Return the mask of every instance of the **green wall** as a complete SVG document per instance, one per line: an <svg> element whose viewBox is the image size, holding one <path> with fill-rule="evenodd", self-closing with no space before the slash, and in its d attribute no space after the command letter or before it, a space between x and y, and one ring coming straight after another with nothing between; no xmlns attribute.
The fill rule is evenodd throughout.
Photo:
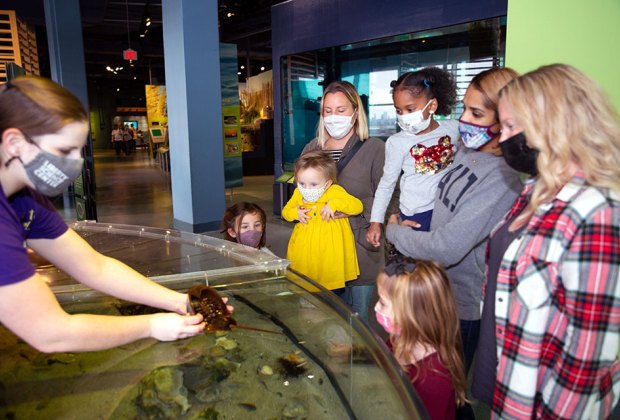
<svg viewBox="0 0 620 420"><path fill-rule="evenodd" d="M620 0L508 0L506 55L506 65L521 73L533 70L542 65L562 62L575 66L597 81L607 92L619 113L620 110Z"/></svg>

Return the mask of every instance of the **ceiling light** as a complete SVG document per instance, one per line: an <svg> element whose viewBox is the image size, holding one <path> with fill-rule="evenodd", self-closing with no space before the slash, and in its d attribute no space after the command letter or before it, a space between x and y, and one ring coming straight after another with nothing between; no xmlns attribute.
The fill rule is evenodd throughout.
<svg viewBox="0 0 620 420"><path fill-rule="evenodd" d="M261 66L260 70L263 71L265 70L265 67L263 66Z"/></svg>
<svg viewBox="0 0 620 420"><path fill-rule="evenodd" d="M241 74L240 70L239 72L237 72L238 75L242 75Z"/></svg>
<svg viewBox="0 0 620 420"><path fill-rule="evenodd" d="M151 24L150 20L147 20L146 25L147 27L151 25Z"/></svg>
<svg viewBox="0 0 620 420"><path fill-rule="evenodd" d="M242 69L245 69L245 67L246 66L242 65L241 64L240 69L244 70Z"/></svg>
<svg viewBox="0 0 620 420"><path fill-rule="evenodd" d="M137 78L138 77L134 76L133 79L136 80Z"/></svg>
<svg viewBox="0 0 620 420"><path fill-rule="evenodd" d="M145 34L140 34L140 37L143 38L145 37Z"/></svg>
<svg viewBox="0 0 620 420"><path fill-rule="evenodd" d="M120 90L120 88L117 88L117 92L121 91Z"/></svg>
<svg viewBox="0 0 620 420"><path fill-rule="evenodd" d="M235 15L234 13L230 12L228 13L227 14L228 19L229 18Z"/></svg>
<svg viewBox="0 0 620 420"><path fill-rule="evenodd" d="M111 71L113 71L111 67L110 66L106 66L106 70Z"/></svg>

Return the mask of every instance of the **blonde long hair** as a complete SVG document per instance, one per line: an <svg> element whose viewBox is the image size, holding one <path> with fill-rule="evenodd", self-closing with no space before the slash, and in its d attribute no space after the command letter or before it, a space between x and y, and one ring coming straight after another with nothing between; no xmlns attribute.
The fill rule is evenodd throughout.
<svg viewBox="0 0 620 420"><path fill-rule="evenodd" d="M320 117L317 129L317 135L318 143L321 148L324 148L326 142L329 137L324 125L324 118L323 113L324 99L328 93L342 92L354 108L354 113L357 112L357 117L354 124L354 128L359 139L363 141L367 139L369 135L368 128L368 120L360 97L355 87L351 83L344 81L334 81L327 86L323 93L320 106Z"/></svg>
<svg viewBox="0 0 620 420"><path fill-rule="evenodd" d="M466 401L465 391L466 381L462 356L462 346L459 321L452 289L447 273L437 263L430 261L416 261L412 272L402 271L390 276L383 270L378 274L377 285L391 302L394 314L394 324L400 328L400 335L390 335L395 357L404 369L409 365L418 366L412 355L416 345L430 346L436 350L442 362L450 373L456 396L456 401L460 405Z"/></svg>
<svg viewBox="0 0 620 420"><path fill-rule="evenodd" d="M524 129L524 133L530 146L539 151L537 162L539 173L528 205L514 222L513 227L524 226L539 205L552 199L570 178L569 169L574 166L583 171L586 181L591 185L612 190L620 194L620 128L618 116L605 93L594 81L572 66L564 64L554 64L539 68L512 81L500 91L500 98L507 101L513 112L515 121Z"/></svg>

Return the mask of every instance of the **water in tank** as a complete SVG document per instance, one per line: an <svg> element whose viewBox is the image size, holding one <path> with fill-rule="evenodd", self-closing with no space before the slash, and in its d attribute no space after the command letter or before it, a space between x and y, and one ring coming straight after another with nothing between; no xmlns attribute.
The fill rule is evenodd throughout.
<svg viewBox="0 0 620 420"><path fill-rule="evenodd" d="M240 245L201 235L145 227L78 222L71 226L98 251L123 261L149 277L175 290L184 291L197 284L210 286L234 306L233 317L241 327L227 332L212 332L172 343L147 339L105 351L81 353L39 353L0 325L0 417L17 419L50 418L230 419L245 418L282 419L373 419L377 418L406 419L424 418L425 413L410 384L384 346L354 314L335 297L312 281L287 269L288 261ZM32 255L38 270L68 312L125 315L149 312L149 308L120 301L82 286L51 264Z"/></svg>

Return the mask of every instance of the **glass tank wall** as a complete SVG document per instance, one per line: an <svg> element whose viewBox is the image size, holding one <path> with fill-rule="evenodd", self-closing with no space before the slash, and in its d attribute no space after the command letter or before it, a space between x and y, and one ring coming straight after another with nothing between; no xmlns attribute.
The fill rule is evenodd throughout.
<svg viewBox="0 0 620 420"><path fill-rule="evenodd" d="M504 65L506 17L499 17L490 19L351 44L282 57L282 99L283 161L285 170L292 170L292 164L299 155L306 143L315 137L323 88L334 80L347 80L357 87L369 117L370 135L384 139L397 132L396 117L392 101L390 82L406 72L413 71L429 66L438 66L448 71L455 77L459 102L449 118L458 118L462 111L461 100L470 81L477 73L491 67Z"/></svg>
<svg viewBox="0 0 620 420"><path fill-rule="evenodd" d="M250 418L372 419L376 418L407 419L423 418L425 414L410 385L383 344L341 302L315 283L287 269L287 261L230 242L194 234L130 226L77 223L73 228L97 249L128 263L173 289L184 291L196 284L211 285L235 307L233 315L240 327L228 332L210 333L174 342L144 340L101 352L41 354L0 326L0 418L132 418L217 419ZM33 255L33 260L68 312L122 315L151 312L152 308L122 302L77 285L72 278Z"/></svg>

